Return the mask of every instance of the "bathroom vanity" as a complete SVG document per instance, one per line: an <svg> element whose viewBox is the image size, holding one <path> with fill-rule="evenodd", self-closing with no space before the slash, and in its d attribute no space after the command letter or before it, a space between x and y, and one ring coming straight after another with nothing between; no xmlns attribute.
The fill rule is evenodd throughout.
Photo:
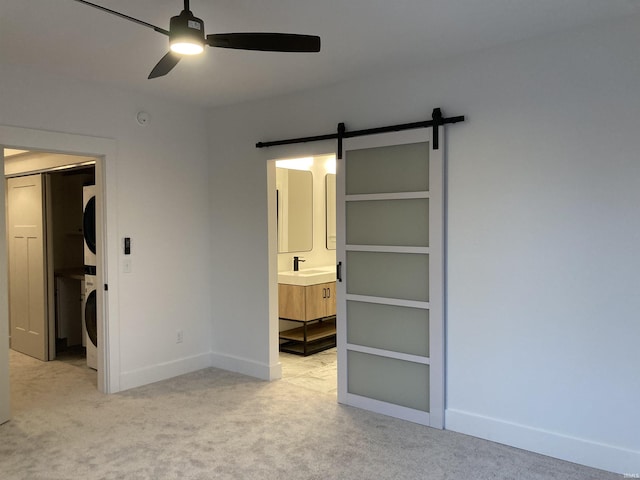
<svg viewBox="0 0 640 480"><path fill-rule="evenodd" d="M281 331L279 337L282 342L279 349L282 351L306 356L336 346L336 306L335 293L336 289L335 274L335 266L324 268L279 273L278 293L279 297L279 319L300 323L299 327Z"/></svg>

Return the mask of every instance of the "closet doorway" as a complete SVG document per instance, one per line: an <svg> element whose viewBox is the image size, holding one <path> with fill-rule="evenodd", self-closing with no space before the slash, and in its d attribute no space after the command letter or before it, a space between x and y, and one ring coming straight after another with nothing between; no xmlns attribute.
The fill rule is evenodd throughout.
<svg viewBox="0 0 640 480"><path fill-rule="evenodd" d="M106 281L109 270L117 273L117 237L114 236L116 219L114 202L116 198L114 187L116 154L115 141L109 139L7 126L0 126L0 156L4 169L4 148L18 149L30 151L63 153L69 155L89 156L95 160L95 180L100 192L96 199L97 251L97 276L100 281L97 291L97 324L98 336L104 340L98 345L97 358L97 389L104 393L113 393L119 391L119 364L118 360L119 340L117 322L108 319L106 312L117 312L117 276L112 276L111 283L114 292L106 295ZM6 273L0 276L0 295L3 307L0 311L0 379L0 405L6 406L0 413L0 423L9 419L9 366L8 337L9 329L8 300L8 281ZM8 270L6 229L0 237L0 267L4 273ZM1 207L2 213L1 229L6 227L5 206L4 202ZM5 182L2 182L1 201L5 202ZM108 262L107 251L111 253Z"/></svg>
<svg viewBox="0 0 640 480"><path fill-rule="evenodd" d="M11 349L43 361L54 360L61 352L81 351L86 345L87 332L84 313L85 271L83 224L83 189L88 185L95 185L95 168L96 158L88 157L16 150L6 150L5 165L9 267L9 301ZM95 319L95 314L86 317Z"/></svg>

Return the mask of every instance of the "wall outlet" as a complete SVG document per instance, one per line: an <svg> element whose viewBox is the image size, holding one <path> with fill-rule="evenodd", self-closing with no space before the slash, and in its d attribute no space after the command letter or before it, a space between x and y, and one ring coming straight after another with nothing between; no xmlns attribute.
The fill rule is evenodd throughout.
<svg viewBox="0 0 640 480"><path fill-rule="evenodd" d="M176 343L182 343L183 341L183 331L181 330L177 330L176 335Z"/></svg>

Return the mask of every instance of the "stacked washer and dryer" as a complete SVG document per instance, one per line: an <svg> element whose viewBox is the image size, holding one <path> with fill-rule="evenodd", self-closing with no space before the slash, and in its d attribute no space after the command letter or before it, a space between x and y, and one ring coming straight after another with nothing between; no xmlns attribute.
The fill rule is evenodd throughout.
<svg viewBox="0 0 640 480"><path fill-rule="evenodd" d="M96 228L95 221L96 217L95 212L96 205L95 196L95 185L83 186L83 224L84 246L84 275L85 273L83 307L84 319L83 330L87 333L85 338L87 366L97 370L97 305L96 290L97 286L96 255Z"/></svg>

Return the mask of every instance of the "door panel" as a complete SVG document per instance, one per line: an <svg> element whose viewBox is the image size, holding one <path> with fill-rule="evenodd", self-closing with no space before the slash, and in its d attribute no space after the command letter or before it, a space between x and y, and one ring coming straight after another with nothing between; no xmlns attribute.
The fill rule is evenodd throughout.
<svg viewBox="0 0 640 480"><path fill-rule="evenodd" d="M345 172L346 178L346 195L429 191L429 164L423 160L429 156L429 144L423 141L419 141L401 145L379 145L368 147L361 143L362 147L349 150L349 169ZM354 145L360 140L366 141L375 137L371 136L346 141L345 148L349 148L348 144ZM390 163L389 158L395 159Z"/></svg>
<svg viewBox="0 0 640 480"><path fill-rule="evenodd" d="M425 309L352 301L347 301L347 317L349 321L347 325L347 342L350 344L361 345L381 349L428 357L429 353L429 311ZM394 321L390 322L391 317Z"/></svg>
<svg viewBox="0 0 640 480"><path fill-rule="evenodd" d="M348 294L421 301L426 302L429 300L428 282L429 256L421 254L391 253L389 252L349 251L346 255L349 274L346 278Z"/></svg>
<svg viewBox="0 0 640 480"><path fill-rule="evenodd" d="M344 140L342 157L337 166L337 202L338 261L342 263L342 281L338 281L338 398L339 402L443 429L444 404L443 265L443 151L432 149L431 130L424 129L349 139Z"/></svg>
<svg viewBox="0 0 640 480"><path fill-rule="evenodd" d="M11 338L11 348L44 361L48 361L47 295L45 269L45 255L43 201L43 186L40 175L7 179L7 200L9 240L9 311Z"/></svg>
<svg viewBox="0 0 640 480"><path fill-rule="evenodd" d="M349 391L354 394L424 412L429 412L429 402L428 389L429 374L428 365L354 351L348 351L348 379Z"/></svg>
<svg viewBox="0 0 640 480"><path fill-rule="evenodd" d="M381 200L348 202L346 206L347 237L346 244L375 245L382 245L391 246L396 245L419 246L428 247L428 222L415 222L414 218L428 218L429 200L418 198L414 199L394 200Z"/></svg>

